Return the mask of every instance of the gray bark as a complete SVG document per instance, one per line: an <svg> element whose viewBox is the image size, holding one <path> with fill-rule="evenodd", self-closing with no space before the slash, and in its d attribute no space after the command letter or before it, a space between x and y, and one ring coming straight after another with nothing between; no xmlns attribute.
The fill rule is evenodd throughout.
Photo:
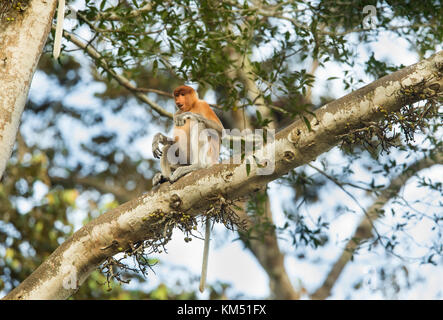
<svg viewBox="0 0 443 320"><path fill-rule="evenodd" d="M23 111L32 79L50 30L52 20L56 6L57 0L33 0L22 14L16 15L14 21L6 23L1 23L0 34L0 180L5 169L14 145L21 115Z"/></svg>

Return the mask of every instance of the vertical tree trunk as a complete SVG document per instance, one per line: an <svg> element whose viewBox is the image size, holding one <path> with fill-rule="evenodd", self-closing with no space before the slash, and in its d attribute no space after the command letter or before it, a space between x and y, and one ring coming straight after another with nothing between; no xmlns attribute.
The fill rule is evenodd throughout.
<svg viewBox="0 0 443 320"><path fill-rule="evenodd" d="M14 8L11 8L11 15L15 19L12 21L6 21L0 22L0 178L1 178L12 151L20 121L29 90L30 84L45 43L51 28L52 20L56 6L57 0L31 0L28 6L23 13L16 13Z"/></svg>

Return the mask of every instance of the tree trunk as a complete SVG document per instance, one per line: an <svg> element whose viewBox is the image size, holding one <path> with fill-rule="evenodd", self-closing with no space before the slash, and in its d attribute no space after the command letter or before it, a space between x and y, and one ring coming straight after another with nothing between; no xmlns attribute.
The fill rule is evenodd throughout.
<svg viewBox="0 0 443 320"><path fill-rule="evenodd" d="M31 0L26 10L22 13L11 13L14 17L14 21L8 22L0 22L0 180L11 154L19 125L20 119L27 97L32 78L39 60L45 43L51 28L52 20L56 6L57 0ZM10 11L16 11L12 7Z"/></svg>

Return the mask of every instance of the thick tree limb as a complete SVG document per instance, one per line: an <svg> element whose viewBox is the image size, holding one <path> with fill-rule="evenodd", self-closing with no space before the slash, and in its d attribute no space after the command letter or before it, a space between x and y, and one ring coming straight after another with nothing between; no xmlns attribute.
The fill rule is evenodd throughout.
<svg viewBox="0 0 443 320"><path fill-rule="evenodd" d="M35 0L30 2L26 10L16 18L14 22L2 24L0 32L0 178L1 178L12 151L19 125L20 119L27 97L32 78L34 73L49 32L57 1L56 0L38 1Z"/></svg>
<svg viewBox="0 0 443 320"><path fill-rule="evenodd" d="M164 184L157 190L151 191L100 216L77 231L68 239L38 268L25 280L4 298L9 299L64 299L73 294L95 268L108 257L130 248L132 244L145 240L163 240L170 235L171 228L179 224L174 217L181 214L195 216L203 214L214 201L214 197L222 197L226 199L237 199L258 190L267 183L280 177L295 167L308 163L340 142L339 136L361 126L364 121L373 121L381 117L380 106L389 112L398 110L403 106L424 98L419 95L406 95L404 89L419 85L423 92L441 93L443 89L443 50L427 59L382 78L344 97L327 104L315 112L316 118L310 116L309 121L313 130L309 131L303 121L296 121L278 133L274 143L269 143L262 148L269 150L275 149L275 171L269 175L257 175L258 164L251 162L248 172L246 163L238 164L218 164L208 169L199 170L182 178L172 185ZM67 286L66 279L70 279L69 283L76 285Z"/></svg>
<svg viewBox="0 0 443 320"><path fill-rule="evenodd" d="M350 261L354 251L358 248L359 243L372 237L374 221L380 217L379 212L389 201L397 196L402 187L406 184L407 180L422 170L430 167L434 165L443 163L443 155L440 151L436 156L435 160L430 158L425 158L418 161L409 166L404 172L391 181L390 185L379 195L367 211L367 215L364 217L351 238L347 243L343 252L339 258L332 267L324 282L311 296L312 299L325 299L329 296L334 285L340 276L347 263Z"/></svg>

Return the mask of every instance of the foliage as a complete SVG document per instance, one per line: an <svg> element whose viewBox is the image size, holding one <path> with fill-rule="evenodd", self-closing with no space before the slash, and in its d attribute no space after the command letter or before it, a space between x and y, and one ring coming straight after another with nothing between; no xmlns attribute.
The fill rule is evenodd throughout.
<svg viewBox="0 0 443 320"><path fill-rule="evenodd" d="M2 22L11 23L15 21L17 16L18 15L23 13L27 8L30 0L5 0L0 3L0 23Z"/></svg>

